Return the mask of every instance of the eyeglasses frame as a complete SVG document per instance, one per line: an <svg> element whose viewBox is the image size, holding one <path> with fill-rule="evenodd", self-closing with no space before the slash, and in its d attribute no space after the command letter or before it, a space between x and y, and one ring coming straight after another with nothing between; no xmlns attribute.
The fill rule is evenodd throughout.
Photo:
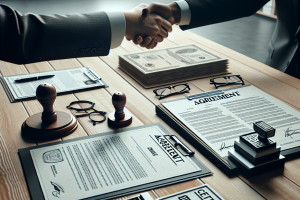
<svg viewBox="0 0 300 200"><path fill-rule="evenodd" d="M156 94L155 95L159 97L159 100L166 97L176 94L182 94L186 92L189 92L190 91L190 87L188 83L184 83L184 84L171 85L171 86L159 88L152 91ZM172 88L177 92L173 92L166 95L161 95L157 93L158 90L165 89L170 89L170 92ZM174 88L177 86L180 86L178 85L185 85L186 87L186 88L182 89L186 91L178 91ZM189 90L186 90L187 88Z"/></svg>
<svg viewBox="0 0 300 200"><path fill-rule="evenodd" d="M84 100L78 100L80 101L75 101L71 102L68 106L65 106L69 109L70 109L74 110L78 112L79 111L84 111L88 113L75 115L76 118L87 116L89 116L89 118L93 123L94 127L97 123L100 123L106 120L106 116L104 116L108 113L105 111L99 111L94 108L95 104L95 103L90 101ZM91 106L87 108L78 108L72 107L70 106L74 104L78 104L80 103L86 103L91 104ZM97 113L103 116L105 118L102 120L98 120L100 121L94 120L91 118L91 114L93 114L93 113ZM91 110L91 109L95 111L89 113L87 110Z"/></svg>
<svg viewBox="0 0 300 200"><path fill-rule="evenodd" d="M214 84L215 88L218 89L216 88L224 86L228 85L232 85L237 84L245 85L243 80L241 76L239 75L232 75L228 76L218 77L210 79L210 84ZM230 77L235 77L239 78L242 83L232 82L228 82L228 79ZM214 79L218 79L216 78L224 78L227 82L228 83L219 83L214 81Z"/></svg>

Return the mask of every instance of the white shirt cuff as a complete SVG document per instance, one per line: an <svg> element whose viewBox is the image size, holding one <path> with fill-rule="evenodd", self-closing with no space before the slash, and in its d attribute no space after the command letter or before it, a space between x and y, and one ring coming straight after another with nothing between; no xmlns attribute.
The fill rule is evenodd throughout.
<svg viewBox="0 0 300 200"><path fill-rule="evenodd" d="M123 12L119 11L115 11L111 12L106 12L107 15L109 19L111 28L111 44L110 48L112 49L120 46L124 38L125 33L126 29L126 23L125 18Z"/></svg>
<svg viewBox="0 0 300 200"><path fill-rule="evenodd" d="M180 1L175 1L175 2L179 7L181 11L181 18L179 24L180 25L189 25L190 23L191 17L191 13L189 5L186 1L182 0Z"/></svg>

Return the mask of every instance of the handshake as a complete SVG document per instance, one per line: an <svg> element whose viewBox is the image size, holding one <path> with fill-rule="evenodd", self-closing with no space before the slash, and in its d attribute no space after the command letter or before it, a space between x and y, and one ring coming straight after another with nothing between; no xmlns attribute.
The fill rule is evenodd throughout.
<svg viewBox="0 0 300 200"><path fill-rule="evenodd" d="M168 32L172 32L172 25L178 23L179 23L181 14L178 6L175 2L168 4L161 4L153 3L148 6L145 4L141 4L131 10L123 12L126 22L126 30L125 35L126 39L130 41L133 40L134 43L142 47L146 47L148 49L152 49L156 46L158 42L162 42L164 38L168 37Z"/></svg>

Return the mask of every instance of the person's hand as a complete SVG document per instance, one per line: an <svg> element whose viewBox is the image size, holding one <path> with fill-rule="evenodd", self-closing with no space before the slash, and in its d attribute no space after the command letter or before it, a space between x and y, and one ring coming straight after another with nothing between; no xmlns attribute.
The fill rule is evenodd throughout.
<svg viewBox="0 0 300 200"><path fill-rule="evenodd" d="M178 23L179 23L181 15L180 10L180 9L176 3L174 2L167 5L168 4L165 4L153 3L148 6L142 10L142 14L141 19L142 22L146 22L148 19L151 13L155 13L168 20L172 25Z"/></svg>
<svg viewBox="0 0 300 200"><path fill-rule="evenodd" d="M160 16L154 13L147 16L147 20L143 23L140 19L142 14L142 10L148 6L145 4L140 4L140 5L136 7L131 10L123 12L125 17L126 23L126 28L125 37L129 40L133 40L136 36L140 36L141 38L146 37L150 37L150 44L149 42L150 47L155 46L156 46L157 41L162 41L162 39L167 37L169 32L173 31L172 30L172 24Z"/></svg>
<svg viewBox="0 0 300 200"><path fill-rule="evenodd" d="M175 2L167 5L168 4L163 4L153 3L151 4L147 7L143 9L141 19L142 22L146 22L148 20L151 13L155 13L168 20L172 25L176 23L179 23L180 19L180 10L177 4ZM140 47L153 48L156 46L157 42L162 42L164 38L157 38L158 40L153 39L149 36L143 39L143 37L141 36L136 36L133 41L136 44L142 46ZM155 45L155 46L152 45L156 44Z"/></svg>

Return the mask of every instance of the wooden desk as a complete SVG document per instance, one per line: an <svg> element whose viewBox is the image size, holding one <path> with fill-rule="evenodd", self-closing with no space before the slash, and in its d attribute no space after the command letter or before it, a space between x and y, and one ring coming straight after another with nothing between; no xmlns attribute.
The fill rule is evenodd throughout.
<svg viewBox="0 0 300 200"><path fill-rule="evenodd" d="M107 57L95 57L61 60L22 65L16 65L0 61L0 70L3 76L56 70L79 67L90 67L108 83L109 88L58 96L54 105L55 110L70 112L66 107L71 101L80 100L89 100L96 103L96 109L105 110L109 113L114 111L111 101L111 95L115 92L120 91L125 93L127 97L127 109L132 113L134 118L131 127L159 122L166 126L171 133L178 134L155 114L155 105L160 102L154 95L151 89L145 89L125 73L118 68L118 55L133 52L146 50L124 40L120 47L111 51ZM229 178L200 153L196 151L196 156L208 167L213 171L214 175L150 191L151 195L155 198L155 194L160 197L206 183L216 190L220 195L226 199L300 199L300 155L293 159L287 161L284 168L276 170L251 178L246 178L242 175ZM42 108L37 100L14 103L10 103L2 87L0 87L0 184L0 200L10 199L15 200L30 199L20 163L17 154L18 149L35 145L40 145L33 141L28 143L23 140L20 135L21 124L29 116L37 112L41 112ZM163 48L186 44L197 43L217 51L229 59L229 70L234 74L240 74L245 81L261 89L300 111L300 80L292 77L236 52L192 33L187 31L182 32L179 28L175 27L168 38L156 48ZM74 133L62 139L63 140L105 132L110 130L106 122L95 126L86 118L79 118L79 127ZM209 78L189 81L192 94L215 89L209 82Z"/></svg>

